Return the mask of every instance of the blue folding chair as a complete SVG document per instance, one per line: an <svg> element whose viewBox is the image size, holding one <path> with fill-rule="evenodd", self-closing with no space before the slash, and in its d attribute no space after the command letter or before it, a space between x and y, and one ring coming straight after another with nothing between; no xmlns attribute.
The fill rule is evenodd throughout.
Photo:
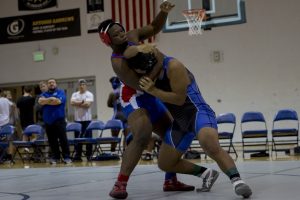
<svg viewBox="0 0 300 200"><path fill-rule="evenodd" d="M77 122L69 122L71 123L67 123L66 130L67 134L68 142L70 146L73 146L74 150L73 149L71 157L74 154L77 144L75 140L75 138L80 138L81 136L82 124ZM73 133L72 137L70 134L72 134Z"/></svg>
<svg viewBox="0 0 300 200"><path fill-rule="evenodd" d="M222 113L224 114L220 114L216 117L218 128L218 133L220 144L222 147L226 147L228 148L227 152L230 153L234 153L236 156L237 159L238 155L232 142L235 130L236 124L236 116L232 113ZM231 147L232 149L234 151L231 151Z"/></svg>
<svg viewBox="0 0 300 200"><path fill-rule="evenodd" d="M243 151L243 158L245 158L245 153L255 153L253 152L259 153L262 155L267 155L267 152L269 152L268 143L268 131L266 121L262 113L260 112L245 112L242 117L241 122L242 145Z"/></svg>
<svg viewBox="0 0 300 200"><path fill-rule="evenodd" d="M275 151L275 155L277 156L277 152L280 151L288 151L292 148L294 148L298 146L299 138L299 124L298 115L296 111L292 109L282 109L284 110L279 110L275 115L273 120L272 129L272 152Z"/></svg>
<svg viewBox="0 0 300 200"><path fill-rule="evenodd" d="M115 130L119 130L123 129L123 125L121 120L115 119L111 119L113 120L108 120L105 125L104 130L109 129Z"/></svg>
<svg viewBox="0 0 300 200"><path fill-rule="evenodd" d="M88 158L87 156L88 161L90 161L96 151L98 151L97 144L97 138L99 137L93 137L93 131L98 131L102 132L105 126L104 122L103 122L99 120L94 120L90 122L90 123L86 129L85 133L85 137L75 138L74 139L75 145L91 145L95 146L92 151L91 156L90 154Z"/></svg>
<svg viewBox="0 0 300 200"><path fill-rule="evenodd" d="M27 136L28 140L29 141L13 141L13 145L15 146L16 150L13 156L13 161L15 157L17 153L18 154L24 165L24 159L22 155L25 154L29 155L29 161L33 160L38 161L42 161L42 160L46 161L46 160L41 149L39 148L38 142L45 140L38 140L43 137L43 129L40 125L36 124L34 124L32 125L27 126L23 132L23 135ZM31 154L30 152L22 153L20 151L20 149L26 149L24 148L28 148L28 150L32 149L33 151ZM37 142L34 141L39 141Z"/></svg>
<svg viewBox="0 0 300 200"><path fill-rule="evenodd" d="M15 131L15 127L11 125L6 125L0 128L0 163L2 163L3 162L5 157L7 154L7 150L8 150L11 137Z"/></svg>
<svg viewBox="0 0 300 200"><path fill-rule="evenodd" d="M66 129L67 132L76 132L80 134L81 133L82 125L80 123L76 122L71 122L67 124Z"/></svg>
<svg viewBox="0 0 300 200"><path fill-rule="evenodd" d="M118 153L122 153L121 146L121 137L114 137L110 135L108 136L104 136L104 132L107 130L119 130L123 129L123 124L121 120L115 119L111 119L113 120L108 120L105 124L105 125L101 131L100 137L96 139L97 141L98 147L101 152L104 152L104 150L101 146L101 144L109 144L116 143L118 146ZM110 131L109 134L111 134Z"/></svg>
<svg viewBox="0 0 300 200"><path fill-rule="evenodd" d="M34 141L33 141L36 153L35 157L36 155L35 161L40 161L38 162L45 161L46 161L46 154L48 154L48 150L47 152L43 152L43 149L47 149L45 148L49 146L49 144L48 140L49 139L45 138L45 132L42 126L40 125L38 125L34 127L31 127L31 130L28 130L33 132L36 131L38 132L37 137Z"/></svg>

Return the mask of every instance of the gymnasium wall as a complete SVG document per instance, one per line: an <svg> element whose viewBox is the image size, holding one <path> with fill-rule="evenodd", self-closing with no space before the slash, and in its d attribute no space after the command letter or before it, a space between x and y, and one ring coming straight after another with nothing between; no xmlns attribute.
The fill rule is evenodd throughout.
<svg viewBox="0 0 300 200"><path fill-rule="evenodd" d="M244 111L262 111L267 120L270 129L273 116L276 111L283 108L294 108L300 115L300 81L298 77L300 73L299 62L300 42L299 38L300 32L300 15L298 11L300 1L294 0L285 1L284 6L281 0L246 0L247 24L215 28L211 31L206 31L200 36L189 36L187 32L161 33L156 38L157 46L164 52L181 60L194 74L204 97L217 113L232 112L236 114L238 123ZM98 118L105 121L113 115L111 109L106 107L106 100L111 88L108 80L113 74L110 63L110 49L101 44L97 34L87 34L86 21L86 0L58 0L59 7L37 12L36 13L54 11L75 8L80 8L81 22L81 37L75 37L0 45L0 58L1 62L0 85L23 82L43 80L52 77L61 79L66 78L89 76L96 76L97 108ZM5 17L29 14L34 12L18 12L17 1L1 0L0 7L0 17ZM32 61L32 52L39 48L46 51L46 61L37 63ZM219 64L211 61L211 51L220 50L223 54L223 60ZM111 15L110 1L105 0L105 14L107 18ZM234 141L240 141L240 127L238 126ZM59 48L58 55L53 54L53 48Z"/></svg>

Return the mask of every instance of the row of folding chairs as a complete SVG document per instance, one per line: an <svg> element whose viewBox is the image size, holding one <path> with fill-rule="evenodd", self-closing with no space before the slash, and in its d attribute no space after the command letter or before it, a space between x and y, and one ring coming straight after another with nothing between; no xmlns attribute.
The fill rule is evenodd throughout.
<svg viewBox="0 0 300 200"><path fill-rule="evenodd" d="M0 161L3 161L3 159L6 155L10 145L11 145L11 141L16 148L16 150L14 154L11 158L11 162L13 162L13 160L16 154L17 154L21 155L20 148L27 148L36 147L36 143L32 141L12 141L12 137L15 131L15 127L12 125L6 125L1 128L0 133L1 142L0 143L0 151L1 149ZM42 127L38 125L30 125L24 130L23 134L27 136L28 136L28 138L32 137L32 134L38 134L42 133ZM20 156L23 162L24 162L23 158L24 157ZM33 149L36 150L36 148Z"/></svg>
<svg viewBox="0 0 300 200"><path fill-rule="evenodd" d="M84 145L89 144L93 144L93 148L92 157L96 152L96 156L103 154L104 150L102 145L110 145L115 142L118 146L118 153L122 153L121 144L121 137L115 137L107 136L108 134L103 135L106 130L113 130L111 129L119 130L123 129L123 123L119 120L109 120L105 123L99 120L93 120L89 125L86 130L91 136L95 135L95 137L82 138L68 137L69 144L74 146L80 144ZM11 161L13 163L16 155L20 155L19 156L24 164L24 155L26 155L28 160L33 160L41 162L46 161L46 157L45 154L49 153L42 150L49 145L47 139L44 138L44 132L43 127L37 124L33 124L26 127L23 133L28 139L28 141L11 141L16 150L13 155ZM6 138L0 141L0 162L2 159L5 155L10 144L10 137L15 133L15 127L11 125L7 125L2 127L0 131L0 138ZM82 135L81 130L81 124L76 122L72 122L67 124L66 129L67 134L72 134L78 133L78 135ZM93 134L94 131L98 131L98 133Z"/></svg>
<svg viewBox="0 0 300 200"><path fill-rule="evenodd" d="M284 109L278 111L275 115L272 121L272 127L270 132L272 140L271 153L274 152L277 157L277 152L284 151L282 152L287 152L291 149L297 147L299 143L299 122L298 115L296 111L292 109ZM243 157L245 157L245 153L262 153L268 155L269 151L269 145L268 136L269 132L266 121L264 115L260 112L247 112L243 114L241 121L242 147L243 145Z"/></svg>
<svg viewBox="0 0 300 200"><path fill-rule="evenodd" d="M86 130L86 131L90 137L83 137L75 138L74 135L82 135L81 130L81 124L76 122L68 123L66 128L67 134L74 133L73 137L68 137L69 144L74 146L79 145L93 145L93 149L92 156L95 155L96 157L102 155L110 149L110 145L114 143L117 144L117 150L118 154L122 154L122 150L121 146L122 134L121 137L116 137L110 136L111 134L107 132L109 134L105 134L106 129L107 130L119 130L123 129L123 125L121 121L113 119L114 120L110 120L105 123L99 120L95 120L90 123ZM98 131L98 133L94 134L92 133L96 131Z"/></svg>
<svg viewBox="0 0 300 200"><path fill-rule="evenodd" d="M268 129L264 115L260 112L254 112L246 112L242 115L240 127L241 127L242 145L243 158L245 157L245 153L269 153ZM298 146L299 140L299 124L298 115L296 111L292 109L283 109L285 110L280 110L276 113L272 122L271 137L272 135L272 144L271 151L274 151L276 156L278 151L287 151L296 146ZM69 145L86 144L91 144L94 146L93 150L93 154L101 155L104 151L101 145L107 144L118 143L118 152L122 152L121 143L121 137L104 136L104 131L110 129L115 129L119 130L123 129L121 120L109 120L107 123L97 120L91 122L86 131L90 132L99 131L99 135L95 137L83 138L77 138L69 139ZM233 137L236 130L236 116L232 113L224 113L217 116L217 120L219 133L219 140L222 147L226 149L228 153L234 153L237 158L238 156L237 152L233 144ZM43 134L43 129L38 125L30 125L25 129L23 134L30 138L34 134L38 135L37 139L33 141L13 141L13 145L17 148L15 154L19 154L23 163L24 161L19 149L24 148L32 148L34 153L30 155L34 158L44 159L42 150L42 147L47 146L47 140L39 139ZM81 134L81 123L71 122L73 123L68 123L66 128L68 133L72 132ZM14 126L7 125L0 130L0 137L8 137L14 133ZM5 149L8 148L8 142L2 141L0 144L0 151L1 149L0 161L5 154Z"/></svg>
<svg viewBox="0 0 300 200"><path fill-rule="evenodd" d="M256 112L250 111L244 113L241 118L240 126L241 130L242 148L243 158L245 158L245 153L259 153L267 155L269 153L269 149L268 132L267 123L264 116L261 112ZM272 139L271 144L272 142L271 152L275 152L276 157L278 151L287 151L294 147L298 146L299 138L299 124L298 115L296 111L292 109L284 109L278 111L275 115L272 121L271 137ZM220 145L229 153L234 153L237 159L238 155L233 143L233 137L236 130L236 117L234 113L224 113L218 115L216 119L217 119L218 128ZM193 143L191 149L197 147L201 149L197 140L196 143L198 144L193 146ZM206 153L202 151L202 153Z"/></svg>

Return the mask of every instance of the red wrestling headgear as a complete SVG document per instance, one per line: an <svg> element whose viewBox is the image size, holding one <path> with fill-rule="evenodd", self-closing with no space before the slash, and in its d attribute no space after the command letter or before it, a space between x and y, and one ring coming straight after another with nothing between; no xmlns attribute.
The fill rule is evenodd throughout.
<svg viewBox="0 0 300 200"><path fill-rule="evenodd" d="M108 31L112 26L116 24L122 27L123 30L125 31L124 27L121 24L116 22L111 22L113 23L108 24L105 29L104 27L99 31L99 35L102 42L108 46L112 45L111 44L111 42L110 35L109 37Z"/></svg>
<svg viewBox="0 0 300 200"><path fill-rule="evenodd" d="M113 23L110 23L105 29L104 31L103 28L100 30L99 34L101 41L107 45L108 46L110 46L111 42L111 40L109 34L107 32L110 27Z"/></svg>

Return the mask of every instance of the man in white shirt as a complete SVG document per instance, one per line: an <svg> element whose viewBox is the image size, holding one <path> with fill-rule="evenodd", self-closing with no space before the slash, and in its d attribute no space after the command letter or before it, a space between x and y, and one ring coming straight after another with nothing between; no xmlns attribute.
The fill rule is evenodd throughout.
<svg viewBox="0 0 300 200"><path fill-rule="evenodd" d="M9 124L10 118L10 111L11 107L13 104L8 99L3 96L3 93L1 93L0 100L0 127L5 126L3 125Z"/></svg>
<svg viewBox="0 0 300 200"><path fill-rule="evenodd" d="M4 126L8 124L9 124L10 120L10 112L13 105L13 103L8 100L8 99L4 97L4 93L2 91L0 94L0 129ZM13 150L11 145L10 145L8 150L6 153L2 152L0 152L1 160L0 158L0 163L5 160L11 160L11 158L12 150ZM1 137L0 139L1 141Z"/></svg>
<svg viewBox="0 0 300 200"><path fill-rule="evenodd" d="M92 104L94 100L94 96L91 92L87 90L87 81L84 79L80 79L78 82L79 86L79 90L78 91L73 93L71 99L71 104L74 108L74 118L75 122L78 122L82 124L82 127L81 134L76 133L75 137L91 137L93 136L89 134L91 133L86 133L85 131L92 119L91 104ZM75 161L82 161L81 157L82 151L82 145L77 145L75 148L76 153L73 159ZM92 145L86 145L86 156L88 160L90 160L92 155Z"/></svg>

